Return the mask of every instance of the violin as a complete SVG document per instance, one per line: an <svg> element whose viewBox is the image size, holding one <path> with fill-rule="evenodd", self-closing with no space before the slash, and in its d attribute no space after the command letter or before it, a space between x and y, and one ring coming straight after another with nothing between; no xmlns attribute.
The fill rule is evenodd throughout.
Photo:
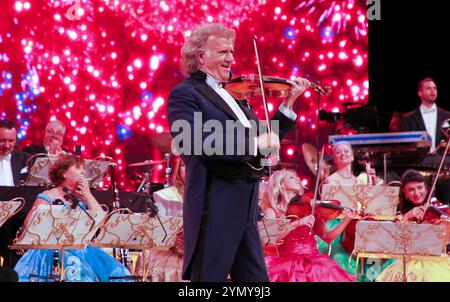
<svg viewBox="0 0 450 302"><path fill-rule="evenodd" d="M228 81L224 84L224 88L237 99L253 98L256 95L261 95L262 93L261 86L259 80L259 76L254 74L242 75ZM268 76L261 76L264 84L264 95L272 97L286 97L289 93L293 83L288 80L283 78ZM324 90L318 83L310 82L312 88L324 96L331 94L331 86L326 86Z"/></svg>
<svg viewBox="0 0 450 302"><path fill-rule="evenodd" d="M337 218L343 210L350 208L341 205L338 200L318 200L314 203L315 209L315 216L320 218L325 221L328 221ZM294 215L300 218L307 216L312 214L312 207L310 203L312 196L307 194L301 196L297 195L292 199L288 206L287 215Z"/></svg>
<svg viewBox="0 0 450 302"><path fill-rule="evenodd" d="M432 205L431 205L426 209L424 217L422 223L437 224L441 223L442 216L446 217L450 217L450 210L449 205L445 205L441 203L435 199Z"/></svg>

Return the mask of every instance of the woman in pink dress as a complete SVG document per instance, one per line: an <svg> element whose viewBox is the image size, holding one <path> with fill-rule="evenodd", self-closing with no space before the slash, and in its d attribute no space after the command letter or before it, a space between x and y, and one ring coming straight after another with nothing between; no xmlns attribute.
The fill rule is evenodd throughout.
<svg viewBox="0 0 450 302"><path fill-rule="evenodd" d="M283 239L283 243L278 248L278 256L267 256L266 261L271 282L351 282L355 279L328 256L321 254L318 250L316 241L314 237L315 234L327 242L331 242L341 233L356 214L353 210L345 210L346 217L333 230L328 230L324 222L319 218L309 215L297 219L291 222L290 226L291 230ZM294 171L283 169L273 173L269 181L262 207L266 214L266 218L277 218L286 217L288 210L288 206L289 202L302 194L303 190L300 180Z"/></svg>

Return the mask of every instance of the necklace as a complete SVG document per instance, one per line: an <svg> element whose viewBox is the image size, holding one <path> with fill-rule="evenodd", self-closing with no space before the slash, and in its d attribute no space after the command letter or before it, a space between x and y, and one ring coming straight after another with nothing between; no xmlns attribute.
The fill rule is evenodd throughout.
<svg viewBox="0 0 450 302"><path fill-rule="evenodd" d="M350 176L346 176L344 175L338 170L339 171L335 171L339 174L338 175L345 179L352 179L354 177L351 173Z"/></svg>

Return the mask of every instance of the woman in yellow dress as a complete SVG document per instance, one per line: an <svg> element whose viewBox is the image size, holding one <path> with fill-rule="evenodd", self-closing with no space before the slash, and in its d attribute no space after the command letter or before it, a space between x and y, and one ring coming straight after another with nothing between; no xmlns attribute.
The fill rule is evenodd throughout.
<svg viewBox="0 0 450 302"><path fill-rule="evenodd" d="M427 210L425 204L427 193L427 186L425 182L425 178L418 171L412 170L407 170L402 177L402 191L403 195L398 207L399 212L403 215L403 220L408 221L422 221L425 216ZM449 256L432 259L414 259L406 262L406 281L413 282L450 282L450 260ZM382 272L375 281L389 282L404 281L403 264L401 260L393 263Z"/></svg>

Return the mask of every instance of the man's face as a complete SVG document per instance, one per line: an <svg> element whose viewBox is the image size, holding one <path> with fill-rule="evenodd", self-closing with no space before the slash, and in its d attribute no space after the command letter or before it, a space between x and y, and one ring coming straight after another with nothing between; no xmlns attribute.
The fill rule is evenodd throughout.
<svg viewBox="0 0 450 302"><path fill-rule="evenodd" d="M422 101L423 102L430 104L435 103L437 96L438 93L436 84L432 81L428 81L423 83L421 89L418 93L418 94Z"/></svg>
<svg viewBox="0 0 450 302"><path fill-rule="evenodd" d="M227 81L229 77L231 66L234 62L234 56L233 58L234 49L233 42L230 40L222 37L210 36L202 50L199 50L198 54L198 58L200 65L200 69L205 72L209 74L215 78L220 81Z"/></svg>
<svg viewBox="0 0 450 302"><path fill-rule="evenodd" d="M0 156L5 156L11 153L12 153L16 143L16 136L17 134L16 129L14 129L0 128Z"/></svg>
<svg viewBox="0 0 450 302"><path fill-rule="evenodd" d="M44 145L49 146L55 146L59 147L62 145L65 132L64 128L60 125L58 124L49 124L51 125L47 126L44 134Z"/></svg>

